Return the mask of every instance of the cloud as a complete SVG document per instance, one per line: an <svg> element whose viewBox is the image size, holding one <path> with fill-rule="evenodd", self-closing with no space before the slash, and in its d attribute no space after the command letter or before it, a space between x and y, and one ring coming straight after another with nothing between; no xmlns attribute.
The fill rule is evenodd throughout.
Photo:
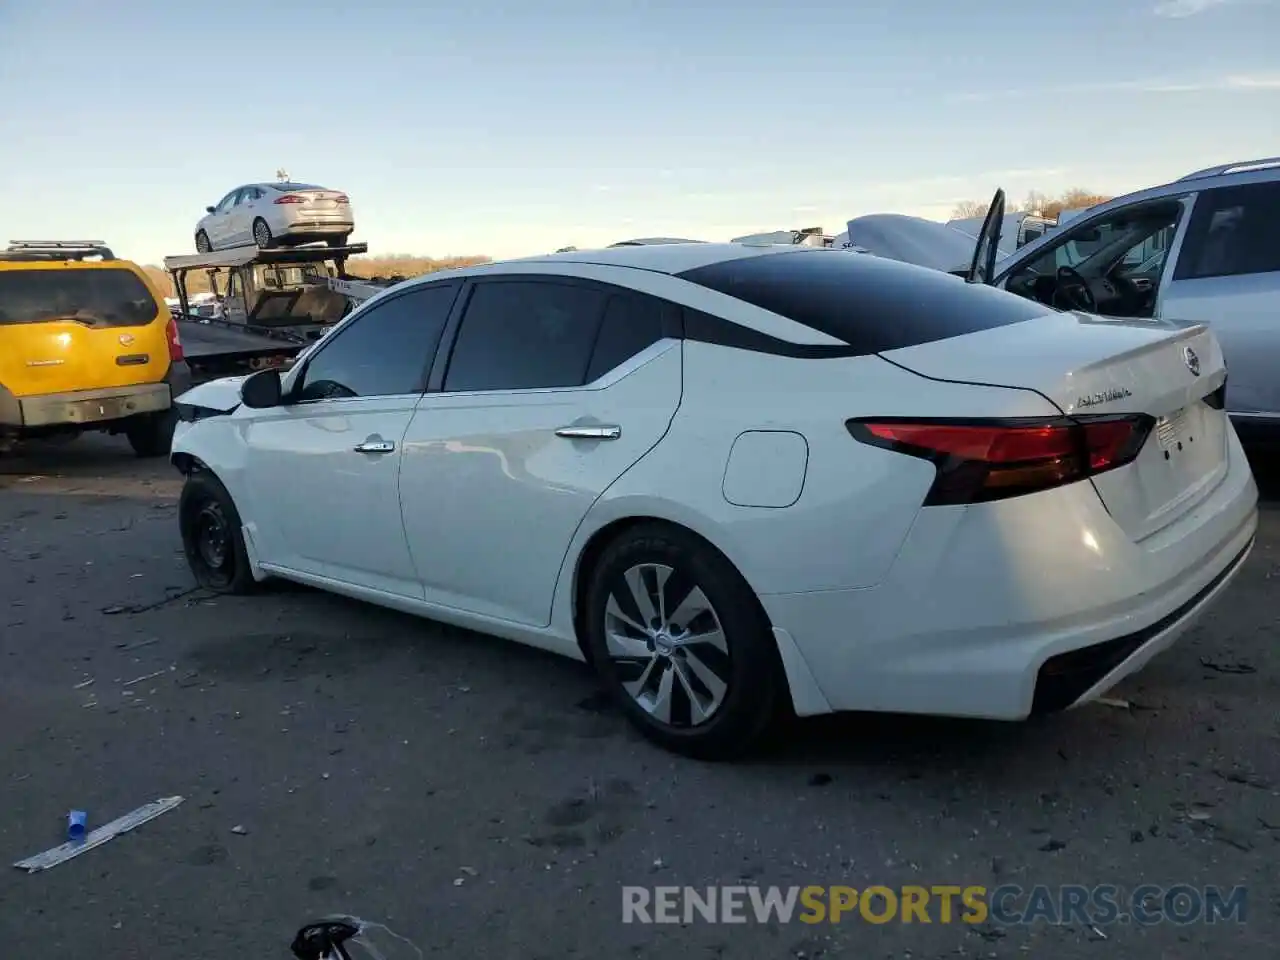
<svg viewBox="0 0 1280 960"><path fill-rule="evenodd" d="M1257 74L1238 74L1192 80L1151 79L1080 84L1033 88L1023 88L961 93L947 98L958 102L973 103L1007 99L1096 93L1171 94L1186 94L1220 92L1264 92L1280 90L1280 73L1261 73Z"/></svg>
<svg viewBox="0 0 1280 960"><path fill-rule="evenodd" d="M1215 8L1226 5L1233 0L1162 0L1153 9L1153 13L1159 17L1174 19L1182 19L1195 16Z"/></svg>

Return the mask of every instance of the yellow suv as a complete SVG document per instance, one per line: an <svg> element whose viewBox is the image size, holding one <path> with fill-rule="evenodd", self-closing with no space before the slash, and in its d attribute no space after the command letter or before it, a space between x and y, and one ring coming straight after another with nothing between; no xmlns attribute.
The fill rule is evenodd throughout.
<svg viewBox="0 0 1280 960"><path fill-rule="evenodd" d="M45 242L14 242L0 252L0 441L96 430L126 435L137 456L150 457L168 454L176 416L173 400L191 385L176 323L145 272L98 242Z"/></svg>

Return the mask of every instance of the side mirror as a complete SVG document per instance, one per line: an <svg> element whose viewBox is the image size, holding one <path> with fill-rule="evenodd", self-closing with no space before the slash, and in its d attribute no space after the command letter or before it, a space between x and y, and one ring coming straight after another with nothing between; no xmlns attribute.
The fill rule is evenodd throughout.
<svg viewBox="0 0 1280 960"><path fill-rule="evenodd" d="M215 207L213 206L208 206L205 208L207 212L211 214L215 212Z"/></svg>
<svg viewBox="0 0 1280 960"><path fill-rule="evenodd" d="M281 405L282 396L282 382L278 369L270 368L254 373L242 382L240 393L243 404L252 409L266 409Z"/></svg>

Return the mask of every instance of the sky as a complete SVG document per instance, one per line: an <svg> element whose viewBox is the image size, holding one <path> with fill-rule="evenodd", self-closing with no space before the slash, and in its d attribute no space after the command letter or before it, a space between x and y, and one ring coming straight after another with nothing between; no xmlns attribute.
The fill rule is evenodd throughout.
<svg viewBox="0 0 1280 960"><path fill-rule="evenodd" d="M944 0L527 0L347 0L221 0L216 4L130 0L0 1L0 239L97 239L139 263L190 251L203 210L240 183L273 180L277 171L348 192L355 209L357 239L375 254L522 256L654 235L723 240L747 233L818 225L835 234L854 216L894 211L946 221L957 201L988 199L998 186L1015 202L1033 189L1052 195L1072 186L1114 195L1167 181L1201 167L1280 154L1280 0L1092 0L959 3Z"/></svg>

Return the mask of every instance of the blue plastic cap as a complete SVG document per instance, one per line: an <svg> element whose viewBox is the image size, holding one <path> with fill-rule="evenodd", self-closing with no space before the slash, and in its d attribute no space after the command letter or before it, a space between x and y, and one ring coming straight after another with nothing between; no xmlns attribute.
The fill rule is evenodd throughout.
<svg viewBox="0 0 1280 960"><path fill-rule="evenodd" d="M86 833L87 819L87 814L85 811L71 810L68 816L68 839L72 841L83 841Z"/></svg>

